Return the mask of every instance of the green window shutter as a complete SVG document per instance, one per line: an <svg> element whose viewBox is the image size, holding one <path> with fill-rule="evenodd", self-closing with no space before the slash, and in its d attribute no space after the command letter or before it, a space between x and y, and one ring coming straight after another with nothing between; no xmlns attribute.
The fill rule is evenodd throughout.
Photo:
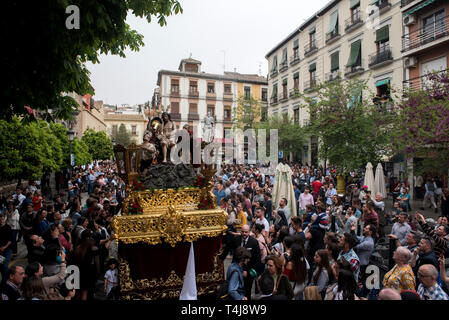
<svg viewBox="0 0 449 320"><path fill-rule="evenodd" d="M334 32L335 29L337 25L338 17L338 11L334 11L336 12L332 13L330 21L329 29L327 33L329 34L333 32Z"/></svg>
<svg viewBox="0 0 449 320"><path fill-rule="evenodd" d="M381 80L376 82L376 87L378 87L384 85L390 85L390 78L386 78L388 79Z"/></svg>
<svg viewBox="0 0 449 320"><path fill-rule="evenodd" d="M273 87L272 97L276 97L277 95L277 84L274 84Z"/></svg>
<svg viewBox="0 0 449 320"><path fill-rule="evenodd" d="M339 69L339 50L331 55L331 71L333 71Z"/></svg>
<svg viewBox="0 0 449 320"><path fill-rule="evenodd" d="M271 71L272 71L276 70L277 66L277 56L274 56L273 61L272 67Z"/></svg>
<svg viewBox="0 0 449 320"><path fill-rule="evenodd" d="M293 78L294 79L300 78L299 77L299 72L295 72L297 73L294 73Z"/></svg>
<svg viewBox="0 0 449 320"><path fill-rule="evenodd" d="M351 44L351 50L350 55L347 66L353 66L357 61L360 54L361 48L361 40L358 40Z"/></svg>
<svg viewBox="0 0 449 320"><path fill-rule="evenodd" d="M388 25L376 31L376 42L379 42L389 40L389 27Z"/></svg>
<svg viewBox="0 0 449 320"><path fill-rule="evenodd" d="M287 48L284 48L283 50L281 64L284 64L287 60Z"/></svg>
<svg viewBox="0 0 449 320"><path fill-rule="evenodd" d="M293 48L294 49L298 49L299 47L299 39L297 39L294 41Z"/></svg>
<svg viewBox="0 0 449 320"><path fill-rule="evenodd" d="M378 5L376 4L380 1L378 0L374 0L372 1L371 1L370 5Z"/></svg>
<svg viewBox="0 0 449 320"><path fill-rule="evenodd" d="M360 0L351 0L350 3L350 9L352 9L360 4Z"/></svg>
<svg viewBox="0 0 449 320"><path fill-rule="evenodd" d="M315 33L316 29L315 26L309 29L309 34L311 34Z"/></svg>
<svg viewBox="0 0 449 320"><path fill-rule="evenodd" d="M288 79L286 78L284 79L283 79L282 83L283 85L287 85L288 81Z"/></svg>
<svg viewBox="0 0 449 320"><path fill-rule="evenodd" d="M315 71L316 69L316 63L312 63L314 64L309 65L309 72Z"/></svg>
<svg viewBox="0 0 449 320"><path fill-rule="evenodd" d="M403 17L405 17L409 15L414 13L415 12L432 3L436 1L434 0L428 0L415 7L407 12L403 13Z"/></svg>

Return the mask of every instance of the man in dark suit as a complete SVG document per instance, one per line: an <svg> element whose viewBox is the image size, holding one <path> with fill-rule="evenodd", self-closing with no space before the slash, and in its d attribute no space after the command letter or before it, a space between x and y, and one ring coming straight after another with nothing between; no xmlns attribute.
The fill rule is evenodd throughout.
<svg viewBox="0 0 449 320"><path fill-rule="evenodd" d="M241 246L245 248L251 253L251 257L250 261L243 269L244 282L245 290L245 296L249 298L251 295L252 286L254 279L250 272L251 269L254 269L259 276L263 272L264 266L261 262L261 256L259 244L257 240L249 235L250 233L250 229L248 225L243 225L241 229L241 235L236 237L228 246L225 246L224 250L220 257L221 260L224 260L227 256L230 250L235 250L236 248Z"/></svg>

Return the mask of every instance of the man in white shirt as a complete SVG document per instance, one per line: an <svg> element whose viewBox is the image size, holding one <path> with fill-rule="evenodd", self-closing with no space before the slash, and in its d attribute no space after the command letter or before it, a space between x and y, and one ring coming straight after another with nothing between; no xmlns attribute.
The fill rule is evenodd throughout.
<svg viewBox="0 0 449 320"><path fill-rule="evenodd" d="M336 195L337 195L337 191L332 183L331 184L330 182L329 187L326 193L326 199L327 197L326 204L328 205L332 205L332 197Z"/></svg>
<svg viewBox="0 0 449 320"><path fill-rule="evenodd" d="M283 211L286 219L288 223L290 220L291 214L290 210L287 205L288 203L287 199L283 198L282 198L279 203L279 207L275 210L274 211L275 214L278 211Z"/></svg>
<svg viewBox="0 0 449 320"><path fill-rule="evenodd" d="M264 226L264 230L262 232L263 236L267 239L269 231L269 224L267 219L265 218L264 209L260 207L256 209L255 216L256 218L252 221L257 224L261 224Z"/></svg>
<svg viewBox="0 0 449 320"><path fill-rule="evenodd" d="M16 193L12 196L14 200L18 200L19 204L18 203L17 208L19 208L24 200L25 200L26 196L25 197L22 193L22 189L19 187L16 188Z"/></svg>
<svg viewBox="0 0 449 320"><path fill-rule="evenodd" d="M400 219L393 226L391 234L390 233L389 238L397 240L400 242L401 246L405 246L406 244L407 235L411 232L411 228L409 224L406 221L408 215L404 212L401 212L398 219Z"/></svg>

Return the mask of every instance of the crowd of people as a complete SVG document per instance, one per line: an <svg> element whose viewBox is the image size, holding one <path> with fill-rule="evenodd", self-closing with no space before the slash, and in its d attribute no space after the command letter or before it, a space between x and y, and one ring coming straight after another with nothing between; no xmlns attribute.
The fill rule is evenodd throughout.
<svg viewBox="0 0 449 320"><path fill-rule="evenodd" d="M233 260L226 273L227 294L221 294L220 299L244 300L254 299L269 300L356 300L371 299L388 300L395 299L448 300L449 284L445 266L445 259L448 255L449 237L448 213L444 203L447 190L442 191L441 206L442 213L437 222L426 220L419 212L411 213L409 186L393 178L389 184L390 193L393 198L393 210L387 210L385 200L380 193L373 195L363 183L363 176L353 172L346 184L347 188L344 193L338 194L336 188L336 172L330 168L317 168L292 164L292 179L298 216L291 214L287 199L283 198L277 204L272 201L274 178L256 166L227 165L215 179L214 191L218 205L228 213L227 230L221 260L225 259L229 253L233 254ZM370 274L367 270L379 243L389 244L391 255L389 270L380 281L378 289L366 283Z"/></svg>
<svg viewBox="0 0 449 320"><path fill-rule="evenodd" d="M231 253L233 261L226 271L227 291L219 299L246 300L321 300L406 299L447 300L449 280L445 267L445 259L448 255L449 235L446 188L439 194L433 180L422 184L424 201L438 202L442 214L434 225L417 212L412 214L408 185L392 178L387 184L393 200L392 210L387 210L386 201L381 194L373 195L363 183L363 176L352 171L343 194L336 192L337 172L331 168L307 166L291 164L294 199L282 199L276 204L272 199L274 176L261 166L225 165L214 178L217 205L227 212L227 232L223 239L222 261ZM115 164L106 161L75 169L70 176L62 172L55 174L55 189L51 190L48 175L40 181L31 181L25 186L18 186L14 194L8 196L0 188L0 259L2 280L0 291L2 300L92 299L97 290L96 285L100 281L105 295L110 299L118 299L118 246L111 225L112 218L120 212L122 202L126 196L124 182L116 175ZM369 266L379 243L389 243L391 255L389 270L380 280L379 290L367 284ZM80 290L70 290L65 283L67 265L76 265L80 271ZM26 263L9 263L17 256L19 244L26 247ZM296 215L291 212L289 201L294 201L297 209ZM82 202L81 193L88 195Z"/></svg>
<svg viewBox="0 0 449 320"><path fill-rule="evenodd" d="M59 171L55 176L55 187L51 190L48 175L39 181L29 181L26 186L18 185L13 195L8 195L0 188L0 257L2 281L0 290L1 300L69 300L73 298L83 300L92 298L96 290L96 283L101 280L104 284L104 295L112 300L118 298L118 249L111 223L114 216L120 212L122 202L125 197L125 184L116 174L115 166L112 162L104 161L88 166L77 168L69 176ZM80 289L75 292L66 286L66 268L69 264L79 267L80 277ZM10 260L17 257L19 244L26 246L26 258L24 263L20 262L10 265ZM82 201L81 193L87 193L87 198Z"/></svg>

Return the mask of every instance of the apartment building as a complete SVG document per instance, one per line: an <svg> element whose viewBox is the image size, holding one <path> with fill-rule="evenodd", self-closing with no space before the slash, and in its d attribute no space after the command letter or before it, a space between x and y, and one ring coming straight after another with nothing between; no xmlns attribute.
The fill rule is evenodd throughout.
<svg viewBox="0 0 449 320"><path fill-rule="evenodd" d="M449 59L449 2L444 0L401 0L401 10L404 27L404 34L402 37L402 55L404 58L405 78L404 87L420 88L425 81L426 75L433 71L444 70L448 69Z"/></svg>
<svg viewBox="0 0 449 320"><path fill-rule="evenodd" d="M242 74L235 72L226 72L222 75L201 72L201 61L190 58L181 60L178 71L159 70L157 83L158 87L155 91L153 99L153 106L159 106L161 110L168 111L177 128L182 128L184 124L191 124L201 135L204 117L209 114L215 118L215 136L216 142L223 142L224 130L232 128L232 124L239 97L252 97L260 102L262 108L266 109L268 93L267 78L253 74Z"/></svg>
<svg viewBox="0 0 449 320"><path fill-rule="evenodd" d="M308 110L299 106L305 102L295 96L295 92L300 92L312 98L316 95L316 87L318 83L331 81L339 77L346 79L356 78L367 79L369 87L381 99L390 99L390 87L402 88L402 83L404 78L402 56L400 43L402 34L401 0L333 0L301 25L267 53L268 73L269 115L286 114L301 126L307 125L309 118ZM312 138L302 154L302 162L317 164L318 141Z"/></svg>

